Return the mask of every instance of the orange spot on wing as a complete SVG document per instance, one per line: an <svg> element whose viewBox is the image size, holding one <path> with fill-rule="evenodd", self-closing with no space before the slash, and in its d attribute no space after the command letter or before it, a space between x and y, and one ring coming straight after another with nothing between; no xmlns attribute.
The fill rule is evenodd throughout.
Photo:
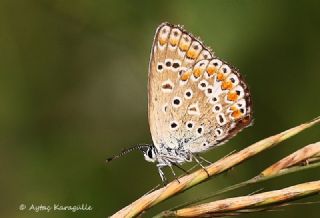
<svg viewBox="0 0 320 218"><path fill-rule="evenodd" d="M193 75L197 78L201 76L201 70L198 68L196 68L193 73Z"/></svg>
<svg viewBox="0 0 320 218"><path fill-rule="evenodd" d="M179 48L183 51L187 51L189 47L187 44L180 44Z"/></svg>
<svg viewBox="0 0 320 218"><path fill-rule="evenodd" d="M208 67L207 71L208 75L213 75L214 74L216 69L213 67Z"/></svg>
<svg viewBox="0 0 320 218"><path fill-rule="evenodd" d="M230 81L225 81L227 80L223 81L222 85L222 89L231 89L232 87L232 82Z"/></svg>
<svg viewBox="0 0 320 218"><path fill-rule="evenodd" d="M249 117L245 117L247 118L243 118L241 121L242 123L246 125L249 124L250 120Z"/></svg>
<svg viewBox="0 0 320 218"><path fill-rule="evenodd" d="M160 38L159 41L160 45L164 45L166 42L166 40Z"/></svg>
<svg viewBox="0 0 320 218"><path fill-rule="evenodd" d="M235 106L231 106L230 109L233 111L235 111L239 109Z"/></svg>
<svg viewBox="0 0 320 218"><path fill-rule="evenodd" d="M190 76L190 72L186 72L181 75L181 80L184 81L188 80Z"/></svg>
<svg viewBox="0 0 320 218"><path fill-rule="evenodd" d="M192 50L189 50L187 53L187 57L193 59L197 58L196 57L196 53Z"/></svg>
<svg viewBox="0 0 320 218"><path fill-rule="evenodd" d="M236 92L232 92L230 91L227 95L227 99L230 101L236 101L238 98L238 94L237 96Z"/></svg>
<svg viewBox="0 0 320 218"><path fill-rule="evenodd" d="M236 119L240 118L242 115L242 114L238 108L237 110L236 110L232 112L232 116Z"/></svg>
<svg viewBox="0 0 320 218"><path fill-rule="evenodd" d="M224 74L222 73L218 73L217 75L217 79L221 81L222 80L224 80Z"/></svg>
<svg viewBox="0 0 320 218"><path fill-rule="evenodd" d="M170 39L170 43L172 46L176 46L178 44L178 40L174 39Z"/></svg>

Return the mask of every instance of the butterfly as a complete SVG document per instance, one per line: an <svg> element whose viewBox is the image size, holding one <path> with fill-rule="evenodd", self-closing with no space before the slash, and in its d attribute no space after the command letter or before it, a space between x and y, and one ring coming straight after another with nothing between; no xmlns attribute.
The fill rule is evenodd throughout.
<svg viewBox="0 0 320 218"><path fill-rule="evenodd" d="M123 150L120 154L107 159L108 162L134 150L139 150L143 152L145 160L155 163L163 183L167 181L162 169L169 166L176 177L172 167L175 166L183 170L180 165L194 160L203 167L199 159L205 160L199 154L223 144L240 131L252 123L252 105L250 92L246 83L237 69L216 56L212 50L207 47L198 39L178 25L163 23L156 30L150 57L148 79L148 118L153 144L142 144Z"/></svg>

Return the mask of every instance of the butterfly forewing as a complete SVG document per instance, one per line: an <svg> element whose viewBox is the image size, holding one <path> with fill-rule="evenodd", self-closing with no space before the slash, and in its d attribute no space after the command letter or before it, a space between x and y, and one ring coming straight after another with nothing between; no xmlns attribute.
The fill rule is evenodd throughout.
<svg viewBox="0 0 320 218"><path fill-rule="evenodd" d="M183 149L193 153L204 151L214 146L222 143L249 124L251 120L251 102L249 92L245 83L236 69L215 57L211 51L207 48L197 39L178 26L173 25L166 23L162 23L158 28L156 32L151 53L149 69L149 90L148 103L149 123L152 137L154 144L159 151L164 148L177 149Z"/></svg>

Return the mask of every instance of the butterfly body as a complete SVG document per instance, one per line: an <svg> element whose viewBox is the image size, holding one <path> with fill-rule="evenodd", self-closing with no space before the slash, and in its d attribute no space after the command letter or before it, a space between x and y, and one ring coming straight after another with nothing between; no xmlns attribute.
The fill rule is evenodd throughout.
<svg viewBox="0 0 320 218"><path fill-rule="evenodd" d="M144 154L144 156L145 160L150 162L157 163L159 174L163 182L166 183L166 179L162 170L163 167L168 167L172 168L173 164L175 166L180 165L186 162L191 162L192 160L192 154L188 151L184 150L183 148L179 149L172 149L166 146L162 146L162 150L158 150L154 145L149 145L144 149L140 149ZM175 175L174 171L172 170L172 171Z"/></svg>
<svg viewBox="0 0 320 218"><path fill-rule="evenodd" d="M250 92L239 71L219 58L198 39L179 26L163 22L156 31L150 56L148 80L148 118L153 144L140 147L146 160L157 163L159 174L164 182L165 178L161 168L168 166L172 169L173 165L178 165L195 160L199 163L196 156L200 153L207 151L224 143L252 122L252 108Z"/></svg>

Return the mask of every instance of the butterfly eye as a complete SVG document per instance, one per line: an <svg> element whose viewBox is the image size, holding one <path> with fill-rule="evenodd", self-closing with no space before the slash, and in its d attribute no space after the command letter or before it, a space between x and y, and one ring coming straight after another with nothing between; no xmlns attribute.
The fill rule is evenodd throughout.
<svg viewBox="0 0 320 218"><path fill-rule="evenodd" d="M148 157L152 159L153 158L153 154L152 149L148 149L147 153Z"/></svg>

